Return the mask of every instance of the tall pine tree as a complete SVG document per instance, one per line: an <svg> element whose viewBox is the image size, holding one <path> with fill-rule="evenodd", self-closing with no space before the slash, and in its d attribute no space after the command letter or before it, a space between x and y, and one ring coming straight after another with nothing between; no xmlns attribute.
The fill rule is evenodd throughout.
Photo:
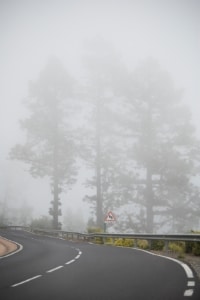
<svg viewBox="0 0 200 300"><path fill-rule="evenodd" d="M161 69L160 65L152 59L149 59L144 62L133 72L126 104L129 108L129 114L126 115L127 121L125 130L129 137L129 159L135 166L132 172L133 180L137 193L137 197L132 201L138 202L142 210L145 221L143 230L147 232L154 232L156 229L156 223L158 220L158 227L165 223L172 224L170 220L174 219L178 222L177 216L182 215L181 220L179 217L179 223L192 214L192 199L200 193L195 188L193 179L195 175L195 158L194 154L198 144L195 138L194 129L191 123L191 117L188 110L181 101L182 93L176 89L171 78L167 72ZM176 228L181 225L176 224Z"/></svg>
<svg viewBox="0 0 200 300"><path fill-rule="evenodd" d="M11 158L21 160L30 166L29 171L33 177L49 177L53 198L49 212L53 219L53 228L58 230L61 226L59 219L59 215L61 215L61 211L60 207L61 203L59 197L64 186L73 184L75 182L76 172L75 162L76 148L70 123L70 119L72 112L73 89L74 83L72 79L67 73L58 59L52 58L40 74L39 79L34 82L30 82L29 89L29 95L26 101L26 105L29 111L29 116L21 122L22 129L26 132L26 139L25 143L16 145L11 151Z"/></svg>
<svg viewBox="0 0 200 300"><path fill-rule="evenodd" d="M116 95L115 97L113 86L120 83L121 74L125 71L124 70L119 58L115 53L111 45L100 38L91 41L89 47L90 51L88 55L85 56L84 63L86 67L87 80L85 82L85 97L88 103L88 108L90 112L86 128L85 140L84 144L85 152L84 158L87 162L87 164L94 173L94 175L91 179L87 180L87 186L94 190L94 194L84 197L93 205L96 218L96 225L102 228L103 226L104 218L107 211L115 206L115 202L114 191L112 187L116 176L116 169L120 167L118 165L119 145L117 142L118 137L116 136L117 126L117 109L118 101Z"/></svg>

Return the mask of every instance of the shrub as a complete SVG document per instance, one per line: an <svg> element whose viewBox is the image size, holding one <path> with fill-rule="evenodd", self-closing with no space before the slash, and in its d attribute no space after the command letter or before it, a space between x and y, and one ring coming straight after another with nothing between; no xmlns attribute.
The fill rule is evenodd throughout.
<svg viewBox="0 0 200 300"><path fill-rule="evenodd" d="M114 245L117 246L123 246L123 240L124 239L120 238L116 240L115 239Z"/></svg>
<svg viewBox="0 0 200 300"><path fill-rule="evenodd" d="M185 244L185 253L192 253L193 252L194 242L192 242L186 241Z"/></svg>
<svg viewBox="0 0 200 300"><path fill-rule="evenodd" d="M103 232L102 228L96 227L88 227L87 231L89 232L87 233L102 233Z"/></svg>
<svg viewBox="0 0 200 300"><path fill-rule="evenodd" d="M132 239L125 239L119 238L121 239L117 239L114 243L115 246L132 247L134 246L134 240Z"/></svg>
<svg viewBox="0 0 200 300"><path fill-rule="evenodd" d="M103 231L103 229L98 227L88 227L87 231L89 232L87 233L102 233ZM95 243L100 244L104 244L103 238L101 237L95 237L94 240Z"/></svg>
<svg viewBox="0 0 200 300"><path fill-rule="evenodd" d="M149 244L147 240L138 240L137 245L138 247L145 250L149 248Z"/></svg>
<svg viewBox="0 0 200 300"><path fill-rule="evenodd" d="M193 246L192 253L196 256L200 256L200 242L195 242Z"/></svg>
<svg viewBox="0 0 200 300"><path fill-rule="evenodd" d="M95 237L95 240L94 240L96 244L104 244L104 241L102 237Z"/></svg>
<svg viewBox="0 0 200 300"><path fill-rule="evenodd" d="M200 242L193 242L192 244L191 242L192 251L191 252L196 256L200 256ZM192 229L192 233L200 234L200 231L193 231Z"/></svg>
<svg viewBox="0 0 200 300"><path fill-rule="evenodd" d="M170 248L168 249L175 253L177 253L179 258L183 258L184 257L185 247L185 243L183 242L170 242L168 247Z"/></svg>
<svg viewBox="0 0 200 300"><path fill-rule="evenodd" d="M165 244L164 241L160 240L153 240L151 244L151 250L153 250L162 251L164 247Z"/></svg>
<svg viewBox="0 0 200 300"><path fill-rule="evenodd" d="M134 245L134 240L132 239L125 239L124 242L124 246L127 247L133 247Z"/></svg>
<svg viewBox="0 0 200 300"><path fill-rule="evenodd" d="M113 244L113 239L111 238L106 238L105 242L107 243L105 244Z"/></svg>

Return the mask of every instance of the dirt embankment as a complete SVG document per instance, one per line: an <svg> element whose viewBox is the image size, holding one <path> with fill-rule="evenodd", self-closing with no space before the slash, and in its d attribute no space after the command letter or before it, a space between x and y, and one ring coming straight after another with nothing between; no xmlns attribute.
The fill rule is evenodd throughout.
<svg viewBox="0 0 200 300"><path fill-rule="evenodd" d="M5 239L0 237L0 257L10 253L17 250L17 246L16 244Z"/></svg>

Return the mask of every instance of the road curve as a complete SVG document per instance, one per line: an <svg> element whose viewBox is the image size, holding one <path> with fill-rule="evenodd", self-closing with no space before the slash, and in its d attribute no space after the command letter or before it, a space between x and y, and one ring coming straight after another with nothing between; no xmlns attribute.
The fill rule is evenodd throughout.
<svg viewBox="0 0 200 300"><path fill-rule="evenodd" d="M0 294L3 300L34 300L38 299L49 300L67 300L65 299L74 300L124 300L129 299L144 300L148 299L157 300L179 300L188 299L195 300L200 299L200 287L196 277L191 269L186 270L179 264L174 261L129 248L122 248L84 243L66 241L54 238L44 237L21 231L1 231L0 235L23 245L23 250L6 258L0 260Z"/></svg>

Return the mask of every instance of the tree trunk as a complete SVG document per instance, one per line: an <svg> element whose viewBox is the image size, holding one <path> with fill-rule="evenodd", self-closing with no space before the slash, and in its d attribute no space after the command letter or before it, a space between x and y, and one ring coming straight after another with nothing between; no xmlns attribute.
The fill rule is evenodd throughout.
<svg viewBox="0 0 200 300"><path fill-rule="evenodd" d="M152 149L153 147L152 143L153 137L152 130L153 132L152 117L152 108L151 101L149 101L147 111L147 120L146 137L147 145L148 145L147 149L148 149L146 165L146 231L149 233L153 233L154 214L153 213L153 201L154 203L153 194L152 175L152 161L153 153Z"/></svg>
<svg viewBox="0 0 200 300"><path fill-rule="evenodd" d="M149 167L147 168L146 179L146 231L149 233L153 233L153 226L154 220L153 222L154 217L153 210L153 198L152 181L152 175L151 168Z"/></svg>
<svg viewBox="0 0 200 300"><path fill-rule="evenodd" d="M101 108L100 103L97 99L96 114L96 160L96 225L101 228L103 228L103 205L102 192L101 171L101 154L102 156L101 149Z"/></svg>
<svg viewBox="0 0 200 300"><path fill-rule="evenodd" d="M57 230L61 229L61 227L58 219L61 214L61 210L59 208L60 203L59 202L59 192L60 194L58 175L58 145L57 140L58 124L57 120L55 120L55 124L54 143L54 153L53 157L54 161L53 180L53 202L52 200L53 207L54 208L50 209L50 213L53 217L53 228Z"/></svg>
<svg viewBox="0 0 200 300"><path fill-rule="evenodd" d="M53 200L53 228L57 230L58 229L60 229L58 218L59 214L60 216L59 209L59 200L58 185L57 178L54 179L54 183Z"/></svg>
<svg viewBox="0 0 200 300"><path fill-rule="evenodd" d="M98 138L97 149L96 167L96 201L97 199L96 208L96 215L97 219L96 222L98 227L102 228L103 226L103 214L102 209L103 211L102 204L102 198L101 181L101 170L100 153L100 138Z"/></svg>

